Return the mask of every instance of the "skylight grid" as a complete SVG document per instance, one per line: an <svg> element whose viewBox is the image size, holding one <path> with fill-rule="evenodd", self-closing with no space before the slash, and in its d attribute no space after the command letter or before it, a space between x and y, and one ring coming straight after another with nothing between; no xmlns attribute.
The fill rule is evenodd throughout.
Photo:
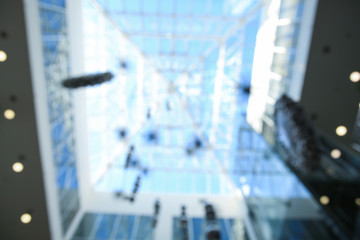
<svg viewBox="0 0 360 240"><path fill-rule="evenodd" d="M103 86L87 89L88 101L90 160L94 188L98 191L131 191L125 184L124 179L135 181L137 170L143 176L145 188L139 191L169 191L168 187L160 185L166 182L172 182L178 184L170 192L184 191L190 193L228 193L230 188L224 179L225 185L219 189L214 185L215 181L209 181L208 174L224 178L223 171L230 171L232 155L236 150L237 130L242 121L247 97L238 84L242 82L239 72L245 50L242 46L252 40L240 40L248 22L252 22L259 2L253 1L239 7L237 15L230 13L232 1L185 1L178 13L177 1L168 1L164 4L157 5L156 12L146 12L144 6L152 1L121 1L117 7L109 7L117 3L109 0L98 1L89 0L90 6L86 11L85 34L89 34L85 51L86 58L85 66L88 71L112 70L116 76L113 82ZM128 148L135 146L129 169L125 168ZM176 181L183 181L187 173L195 187L185 187ZM251 11L245 12L250 16L241 16L239 8L246 10L248 6ZM219 150L226 154L221 156L212 153ZM255 30L251 35L254 42L256 34ZM171 172L180 176L172 177ZM101 49L94 52L90 49ZM120 129L123 135L119 137Z"/></svg>

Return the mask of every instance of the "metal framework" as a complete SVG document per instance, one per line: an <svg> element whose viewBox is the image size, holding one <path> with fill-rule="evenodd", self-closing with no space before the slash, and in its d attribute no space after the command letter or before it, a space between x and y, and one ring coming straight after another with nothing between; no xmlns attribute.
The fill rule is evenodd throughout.
<svg viewBox="0 0 360 240"><path fill-rule="evenodd" d="M65 234L79 209L79 201L77 173L75 162L75 152L74 147L75 143L75 139L73 123L72 100L72 96L70 92L62 89L60 84L63 79L68 76L68 69L69 65L66 26L66 19L65 8L57 3L46 3L39 1L39 10L41 21L41 30L44 61L44 66L47 90L47 94L52 143L53 160L56 171L57 194L60 207L60 211L62 226L62 233Z"/></svg>
<svg viewBox="0 0 360 240"><path fill-rule="evenodd" d="M122 72L117 87L102 87L102 98L100 107L104 113L116 116L113 109L122 114L122 119L103 119L107 134L103 140L107 145L109 133L116 128L116 123L121 122L123 126L129 126L129 119L132 125L130 135L124 143L111 142L108 148L110 152L103 151L102 156L91 154L95 158L101 158L102 168L97 172L93 182L103 190L106 182L115 178L111 172L130 177L121 169L127 146L134 143L139 145L138 155L142 163L151 172L173 172L210 175L223 173L226 180L231 175L257 173L273 175L281 172L263 169L260 173L255 167L243 169L232 162L241 161L236 152L252 151L262 160L266 145L257 148L253 145L261 140L249 127L244 117L246 106L239 98L239 84L248 84L240 76L242 63L246 69L252 64L243 61L244 47L255 47L244 35L247 25L251 23L261 8L262 2L257 3L244 16L218 16L202 14L185 15L187 14L166 13L120 12L91 0L94 14L102 15L101 33L86 32L87 37L99 43L110 41L107 36L116 36L121 45L128 45L134 49L132 65L138 72L133 74L129 69ZM204 32L194 32L189 25L180 35L176 33L177 25L192 19L195 27L198 22L216 20L219 28L226 28L225 33L216 35L212 37ZM146 17L156 18L155 22L160 22L168 18L175 24L166 34L158 27L157 31L147 31L143 24L136 33L131 28L137 29L136 25L123 20L124 17L137 18L143 23ZM192 134L200 137L205 146L198 155L187 157L184 153ZM156 129L163 138L157 145L146 145L141 138L145 129ZM189 46L193 40L206 47L194 53ZM174 106L171 111L166 111L163 107L167 99L171 99ZM155 38L156 51L149 48L144 42ZM124 59L131 54L124 49L115 51ZM150 110L155 113L151 120L145 120L146 112ZM184 50L178 53L177 41L183 42ZM194 60L187 64L183 62L190 59ZM112 52L110 58L117 59ZM212 184L208 179L204 185ZM239 145L233 145L235 138ZM167 41L169 48L164 47ZM176 162L170 163L174 157ZM96 91L90 90L89 95ZM234 43L234 39L241 39ZM205 189L212 189L208 185ZM136 82L129 80L135 78ZM228 182L232 186L230 178Z"/></svg>

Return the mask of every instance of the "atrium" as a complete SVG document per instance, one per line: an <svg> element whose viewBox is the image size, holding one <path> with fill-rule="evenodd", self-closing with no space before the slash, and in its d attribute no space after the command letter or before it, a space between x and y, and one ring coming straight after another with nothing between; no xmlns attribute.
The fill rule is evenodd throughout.
<svg viewBox="0 0 360 240"><path fill-rule="evenodd" d="M273 239L357 239L360 235L360 164L359 93L360 67L356 60L360 50L358 29L360 4L354 0L338 3L333 0L167 0L21 0L0 2L0 112L0 137L1 145L0 186L4 196L0 201L3 207L0 213L0 239L9 239L128 240ZM327 19L337 12L342 18ZM84 79L84 86L80 86L80 79Z"/></svg>

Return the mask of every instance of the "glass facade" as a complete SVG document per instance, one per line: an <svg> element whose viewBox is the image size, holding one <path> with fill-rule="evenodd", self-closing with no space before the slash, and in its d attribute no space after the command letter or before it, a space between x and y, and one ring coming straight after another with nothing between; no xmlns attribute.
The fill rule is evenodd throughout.
<svg viewBox="0 0 360 240"><path fill-rule="evenodd" d="M107 240L105 239L127 240L131 239L138 240L152 240L153 239L152 217L148 216L127 215L123 215L92 213L86 213L83 217L79 225L72 238L72 240Z"/></svg>
<svg viewBox="0 0 360 240"><path fill-rule="evenodd" d="M305 1L301 0L293 1L283 0L280 6L279 13L280 24L277 26L275 44L277 46L277 50L274 54L271 68L273 75L270 81L269 91L268 92L270 97L276 100L283 94L288 91L288 87L291 83L299 35L301 23L301 19L303 15L304 3ZM271 118L274 113L274 104L267 104L265 114Z"/></svg>
<svg viewBox="0 0 360 240"><path fill-rule="evenodd" d="M204 233L206 228L205 221L203 218L189 218L187 224L188 238L184 238L183 230L181 229L180 220L179 218L173 218L173 235L172 240L181 240L185 239L194 240L203 240L207 239ZM222 240L245 240L249 239L243 221L239 219L218 219L217 222L221 237Z"/></svg>
<svg viewBox="0 0 360 240"><path fill-rule="evenodd" d="M78 183L74 149L75 145L74 126L72 104L72 93L61 86L61 81L69 75L69 55L65 4L64 0L39 0L41 27L41 32L47 93L49 116L51 129L51 133L53 157L56 173L56 185L58 192L58 199L60 210L63 234L66 232L74 217L79 208Z"/></svg>
<svg viewBox="0 0 360 240"><path fill-rule="evenodd" d="M149 240L154 239L152 224L152 217L148 216L130 215L123 215L92 213L85 214L73 236L72 240L85 240L90 239L103 240L107 239L126 240L130 239ZM218 219L217 221L221 234L221 240L245 240L249 239L243 221L239 219ZM205 239L204 230L206 227L203 218L188 218L188 224L189 240L200 240ZM183 239L182 236L179 222L179 218L173 218L172 231L173 233L172 240Z"/></svg>

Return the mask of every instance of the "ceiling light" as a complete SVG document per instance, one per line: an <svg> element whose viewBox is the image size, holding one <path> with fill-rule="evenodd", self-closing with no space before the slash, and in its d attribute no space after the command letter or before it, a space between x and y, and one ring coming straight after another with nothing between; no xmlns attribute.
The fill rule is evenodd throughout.
<svg viewBox="0 0 360 240"><path fill-rule="evenodd" d="M333 159L337 159L341 157L341 151L338 149L333 149L330 154Z"/></svg>
<svg viewBox="0 0 360 240"><path fill-rule="evenodd" d="M31 222L32 218L30 214L29 213L25 213L21 215L21 222L25 224L27 224Z"/></svg>
<svg viewBox="0 0 360 240"><path fill-rule="evenodd" d="M24 168L23 164L19 162L15 162L12 166L13 171L18 173L22 172Z"/></svg>
<svg viewBox="0 0 360 240"><path fill-rule="evenodd" d="M326 205L329 204L330 200L328 196L323 195L323 196L320 197L320 202L322 205Z"/></svg>
<svg viewBox="0 0 360 240"><path fill-rule="evenodd" d="M7 55L4 51L0 50L0 62L5 62L7 58Z"/></svg>
<svg viewBox="0 0 360 240"><path fill-rule="evenodd" d="M360 72L355 71L350 74L350 79L352 82L356 82L360 81Z"/></svg>
<svg viewBox="0 0 360 240"><path fill-rule="evenodd" d="M11 120L15 118L15 112L13 110L9 109L8 109L4 111L4 117L9 120Z"/></svg>
<svg viewBox="0 0 360 240"><path fill-rule="evenodd" d="M336 129L336 133L338 136L342 136L346 135L347 132L347 128L344 126L338 126Z"/></svg>
<svg viewBox="0 0 360 240"><path fill-rule="evenodd" d="M356 198L355 200L355 204L359 206L360 206L360 198Z"/></svg>

